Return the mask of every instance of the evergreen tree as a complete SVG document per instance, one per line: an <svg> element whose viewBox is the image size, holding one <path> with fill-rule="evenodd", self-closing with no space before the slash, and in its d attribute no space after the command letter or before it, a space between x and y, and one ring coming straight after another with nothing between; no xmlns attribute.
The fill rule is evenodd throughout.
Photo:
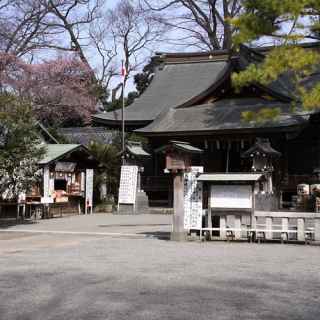
<svg viewBox="0 0 320 320"><path fill-rule="evenodd" d="M293 105L296 108L302 107L305 111L320 107L320 84L316 84L312 86L305 85L310 76L318 72L318 68L320 60L319 50L311 50L299 45L303 42L308 41L320 40L318 36L320 28L319 18L320 14L320 1L316 0L265 0L261 1L249 0L243 1L244 13L231 21L238 28L238 32L234 37L235 44L238 45L242 43L251 44L256 44L260 42L264 39L273 39L278 45L271 49L262 63L249 65L246 70L233 75L233 83L236 89L255 82L263 84L268 84L285 74L290 75L289 77L294 89L292 93Z"/></svg>
<svg viewBox="0 0 320 320"><path fill-rule="evenodd" d="M30 105L25 101L16 98L8 94L2 94L0 97L0 199L9 200L14 200L22 193L28 192L32 186L38 179L40 174L38 164L39 161L43 156L45 149L41 144L36 128Z"/></svg>
<svg viewBox="0 0 320 320"><path fill-rule="evenodd" d="M156 61L153 59L151 59L144 67L141 73L137 73L134 77L134 82L139 95L141 95L146 89L150 84L152 80L155 69L157 65Z"/></svg>

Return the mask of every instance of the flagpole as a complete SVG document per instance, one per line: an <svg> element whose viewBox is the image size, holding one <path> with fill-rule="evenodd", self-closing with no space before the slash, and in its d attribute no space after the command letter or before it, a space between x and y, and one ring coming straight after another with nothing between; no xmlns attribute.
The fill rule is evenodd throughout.
<svg viewBox="0 0 320 320"><path fill-rule="evenodd" d="M121 111L122 117L122 165L126 164L125 163L125 117L124 113L125 103L124 95L125 87L125 68L123 59L122 61L122 113Z"/></svg>

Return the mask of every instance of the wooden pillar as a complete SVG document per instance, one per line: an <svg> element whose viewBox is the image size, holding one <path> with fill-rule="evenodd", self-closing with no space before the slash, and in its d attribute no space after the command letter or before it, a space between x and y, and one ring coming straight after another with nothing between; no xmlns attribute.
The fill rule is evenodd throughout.
<svg viewBox="0 0 320 320"><path fill-rule="evenodd" d="M211 201L210 194L209 192L208 205L208 224L207 226L209 229L212 228L212 216ZM209 240L212 240L212 230L209 230Z"/></svg>
<svg viewBox="0 0 320 320"><path fill-rule="evenodd" d="M257 227L257 217L253 215L251 219L251 227L252 229L256 229Z"/></svg>
<svg viewBox="0 0 320 320"><path fill-rule="evenodd" d="M273 221L272 217L266 217L266 230L272 230L272 225ZM273 233L270 231L266 231L266 232L265 236L267 240L272 240L273 236Z"/></svg>
<svg viewBox="0 0 320 320"><path fill-rule="evenodd" d="M284 143L283 160L283 181L286 185L289 181L289 177L288 162L288 150L287 143Z"/></svg>
<svg viewBox="0 0 320 320"><path fill-rule="evenodd" d="M314 236L315 241L320 241L320 217L316 217L315 219L315 223Z"/></svg>
<svg viewBox="0 0 320 320"><path fill-rule="evenodd" d="M20 208L19 204L17 204L16 211L16 220L18 223L20 216Z"/></svg>
<svg viewBox="0 0 320 320"><path fill-rule="evenodd" d="M26 204L23 204L22 207L22 219L25 220L26 210Z"/></svg>
<svg viewBox="0 0 320 320"><path fill-rule="evenodd" d="M241 216L239 215L235 215L234 218L234 228L236 229L235 232L235 238L236 240L240 240L241 238Z"/></svg>
<svg viewBox="0 0 320 320"><path fill-rule="evenodd" d="M221 215L220 218L220 238L221 240L225 240L226 238L226 225L227 227L226 218L228 216L224 215Z"/></svg>
<svg viewBox="0 0 320 320"><path fill-rule="evenodd" d="M174 204L173 225L173 229L171 235L171 240L178 241L182 241L186 240L187 234L184 228L184 177L183 172L179 172L179 173L174 174Z"/></svg>
<svg viewBox="0 0 320 320"><path fill-rule="evenodd" d="M137 182L137 192L141 192L141 170L139 166L138 167Z"/></svg>
<svg viewBox="0 0 320 320"><path fill-rule="evenodd" d="M302 218L298 218L297 221L297 240L300 241L305 241L305 220Z"/></svg>

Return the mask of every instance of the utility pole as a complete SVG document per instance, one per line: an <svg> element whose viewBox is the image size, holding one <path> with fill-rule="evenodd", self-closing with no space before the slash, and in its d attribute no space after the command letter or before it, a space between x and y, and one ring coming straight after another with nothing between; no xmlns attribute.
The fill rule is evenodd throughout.
<svg viewBox="0 0 320 320"><path fill-rule="evenodd" d="M125 113L124 115L125 101L124 95L125 87L125 83L126 69L125 67L124 60L122 60L122 72L121 70L122 76L122 110L121 114L122 118L122 165L126 164L125 163Z"/></svg>

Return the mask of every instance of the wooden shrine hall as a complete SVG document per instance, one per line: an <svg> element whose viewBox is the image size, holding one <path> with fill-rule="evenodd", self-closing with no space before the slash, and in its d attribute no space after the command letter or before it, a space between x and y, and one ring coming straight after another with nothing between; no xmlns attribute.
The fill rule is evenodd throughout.
<svg viewBox="0 0 320 320"><path fill-rule="evenodd" d="M150 204L158 206L172 206L172 177L165 172L165 155L158 149L172 141L180 141L201 149L203 153L192 155L192 166L203 166L205 172L228 173L242 173L263 172L267 177L257 190L257 194L269 195L268 205L262 200L256 203L262 209L275 210L281 208L296 209L300 205L297 197L302 184L306 186L304 190L309 193L320 184L319 174L320 168L320 114L318 110L306 111L299 107L293 112L291 106L293 88L288 74L284 74L278 79L268 85L258 83L242 88L238 93L231 85L231 75L244 69L252 63L260 63L270 48L254 49L242 46L238 52L232 54L226 50L203 53L158 53L153 59L157 66L151 83L144 93L125 109L126 130L134 132L148 138L151 156L144 168L142 179L142 188L148 194ZM112 129L121 129L121 111L94 114L92 123ZM248 111L255 113L267 108L278 108L279 116L263 121L245 121L243 115ZM320 78L318 73L314 73L304 79L302 84L309 88L317 84ZM319 43L302 45L310 50L319 50ZM304 210L309 210L310 204L303 202Z"/></svg>

